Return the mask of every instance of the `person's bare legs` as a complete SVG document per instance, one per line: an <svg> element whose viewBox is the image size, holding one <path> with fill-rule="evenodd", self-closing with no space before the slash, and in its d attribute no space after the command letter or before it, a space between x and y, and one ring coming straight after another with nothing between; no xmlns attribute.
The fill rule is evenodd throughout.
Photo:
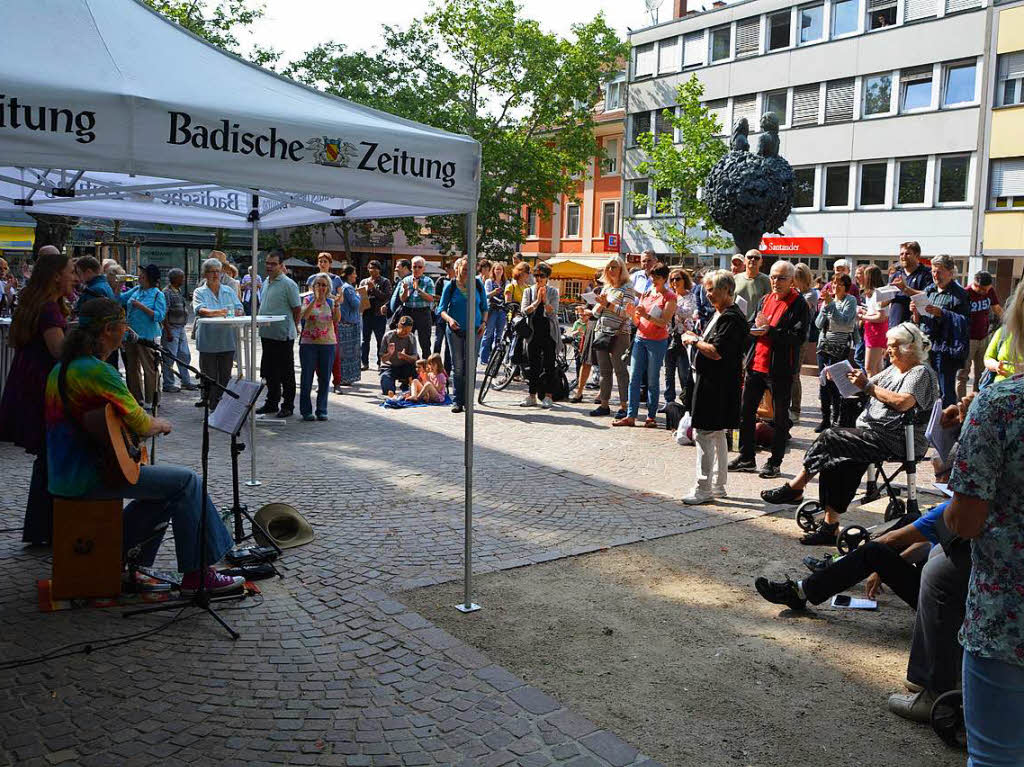
<svg viewBox="0 0 1024 767"><path fill-rule="evenodd" d="M582 398L586 384L590 377L592 370L592 365L588 363L581 364L577 386L576 395L577 398Z"/></svg>
<svg viewBox="0 0 1024 767"><path fill-rule="evenodd" d="M434 384L428 382L422 384L416 398L417 401L422 402L429 402L440 401L444 397L440 397Z"/></svg>
<svg viewBox="0 0 1024 767"><path fill-rule="evenodd" d="M885 348L866 348L865 364L866 372L870 377L882 371L882 365L885 352Z"/></svg>
<svg viewBox="0 0 1024 767"><path fill-rule="evenodd" d="M800 473L791 481L785 483L796 491L802 491L814 476L805 469L801 469ZM824 509L825 515L825 522L829 524L834 524L838 522L840 518L840 514L827 505Z"/></svg>

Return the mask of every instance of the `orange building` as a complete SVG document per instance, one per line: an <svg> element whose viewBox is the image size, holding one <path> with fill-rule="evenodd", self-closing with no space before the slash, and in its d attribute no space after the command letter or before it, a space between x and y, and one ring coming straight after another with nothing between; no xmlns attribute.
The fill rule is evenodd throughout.
<svg viewBox="0 0 1024 767"><path fill-rule="evenodd" d="M610 253L619 253L619 236L621 224L622 176L622 154L624 139L625 71L604 86L604 100L596 105L594 134L604 155L591 158L586 177L577 180L575 199L564 195L541 211L525 208L522 212L526 234L521 250L523 256L551 262L555 270L552 278L558 281L563 300L575 301Z"/></svg>

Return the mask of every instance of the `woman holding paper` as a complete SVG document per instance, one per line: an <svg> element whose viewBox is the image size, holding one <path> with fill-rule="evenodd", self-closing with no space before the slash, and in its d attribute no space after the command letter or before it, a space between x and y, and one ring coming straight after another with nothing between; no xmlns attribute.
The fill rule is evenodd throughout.
<svg viewBox="0 0 1024 767"><path fill-rule="evenodd" d="M837 273L832 282L833 290L821 292L823 305L814 322L821 331L818 341L817 358L819 371L848 358L857 319L857 299L849 293L852 283L848 274ZM834 382L824 376L820 389L822 420L814 431L820 433L833 425L841 425L842 399Z"/></svg>
<svg viewBox="0 0 1024 767"><path fill-rule="evenodd" d="M610 402L612 390L613 371L618 390L619 406L616 418L626 417L625 405L628 397L628 379L627 366L623 358L629 346L630 334L629 318L637 298L636 293L630 282L625 263L620 256L614 255L609 258L604 267L601 280L603 287L592 310L593 315L597 318L592 345L598 361L600 373L600 386L598 407L588 413L591 417L610 416Z"/></svg>
<svg viewBox="0 0 1024 767"><path fill-rule="evenodd" d="M801 473L791 482L761 493L762 499L771 504L797 504L803 500L803 490L813 477L819 474L819 498L826 515L800 542L806 545L835 545L839 530L839 515L845 511L855 495L864 473L872 463L882 460L904 460L906 456L902 414L914 408L929 411L939 395L937 375L927 363L930 343L919 327L911 323L903 323L887 332L887 352L893 365L870 379L862 370L850 370L847 380L868 396L868 402L853 428L841 427L825 429L806 452ZM923 455L927 447L925 425L915 426L914 455Z"/></svg>
<svg viewBox="0 0 1024 767"><path fill-rule="evenodd" d="M888 313L886 307L890 300L883 291L894 290L890 288L886 288L881 271L878 266L870 265L864 271L862 292L865 302L864 307L857 309L857 317L863 324L863 335L865 343L865 369L869 377L881 372L886 346L886 333L888 329Z"/></svg>

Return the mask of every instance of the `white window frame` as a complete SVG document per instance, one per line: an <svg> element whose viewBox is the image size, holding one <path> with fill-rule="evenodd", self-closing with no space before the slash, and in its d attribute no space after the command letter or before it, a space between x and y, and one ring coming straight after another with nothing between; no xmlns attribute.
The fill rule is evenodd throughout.
<svg viewBox="0 0 1024 767"><path fill-rule="evenodd" d="M601 176L619 176L621 172L621 139L617 136L605 138L603 146L605 157L601 158L600 167ZM609 153L608 149L610 142L614 142L615 146L614 152ZM610 167L605 163L613 163Z"/></svg>
<svg viewBox="0 0 1024 767"><path fill-rule="evenodd" d="M818 194L819 188L819 182L821 178L821 166L803 166L795 168L793 172L811 170L813 177L811 205L806 207L797 207L794 200L794 211L813 211L818 209L821 199Z"/></svg>
<svg viewBox="0 0 1024 767"><path fill-rule="evenodd" d="M765 53L773 53L779 51L790 49L794 46L794 17L793 8L765 14L763 42L763 49ZM788 25L789 35L786 45L776 48L771 48L771 26L772 18L784 15L788 17Z"/></svg>
<svg viewBox="0 0 1024 767"><path fill-rule="evenodd" d="M709 66L726 62L733 60L735 56L735 24L728 24L721 26L709 29L707 37L708 43L708 52L707 61ZM715 34L722 31L726 31L729 35L729 44L727 54L724 58L714 59L714 44Z"/></svg>
<svg viewBox="0 0 1024 767"><path fill-rule="evenodd" d="M796 7L796 16L794 24L794 47L808 46L824 42L829 39L829 16L826 3L823 2L819 3L811 3ZM814 40L804 41L800 41L800 30L801 14L804 10L821 7L822 24L820 37Z"/></svg>
<svg viewBox="0 0 1024 767"><path fill-rule="evenodd" d="M1019 106L1024 103L1024 78L1006 78L1001 80L997 80L996 108ZM1007 84L1012 84L1014 93L1014 100L1009 102L1005 101L1005 92Z"/></svg>
<svg viewBox="0 0 1024 767"><path fill-rule="evenodd" d="M679 72L682 68L681 64L682 60L682 36L678 35L677 36L658 41L656 53L656 66L658 75ZM662 59L662 49L672 47L676 48L674 56L670 57L663 67Z"/></svg>
<svg viewBox="0 0 1024 767"><path fill-rule="evenodd" d="M610 200L604 199L601 204L601 233L603 238L610 234L618 234L621 228L620 207L620 200ZM610 232L605 229L605 213L609 205L613 206L614 212L615 230Z"/></svg>
<svg viewBox="0 0 1024 767"><path fill-rule="evenodd" d="M885 26L886 27L871 28L871 14L879 11L873 11L868 9L867 2L863 5L864 20L863 27L865 35L883 30L893 28L899 25L902 19L902 0L898 0L892 5L895 11L893 23Z"/></svg>
<svg viewBox="0 0 1024 767"><path fill-rule="evenodd" d="M625 102L626 78L620 75L605 85L605 100L604 111L611 111L624 108ZM610 99L613 89L617 91L618 101L614 106L609 106Z"/></svg>
<svg viewBox="0 0 1024 767"><path fill-rule="evenodd" d="M650 192L651 190L649 179L631 179L628 184L630 212L632 218L647 218L651 217L652 201ZM636 206L635 200L632 195L636 193L634 187L638 184L645 184L647 188L643 194L648 197L648 203L645 211L641 212L635 212Z"/></svg>
<svg viewBox="0 0 1024 767"><path fill-rule="evenodd" d="M657 210L657 195L659 190L654 189L654 194L651 200L650 213L652 217L659 217L663 218L674 217L677 213L677 208L676 199L674 193L671 189L668 189L672 203L671 209L669 213L663 213Z"/></svg>
<svg viewBox="0 0 1024 767"><path fill-rule="evenodd" d="M857 191L856 187L857 173L851 169L851 163L836 163L823 166L822 171L821 208L825 210L833 211L838 210L849 210L853 209ZM827 194L828 172L829 168L841 168L846 167L848 173L847 182L847 200L845 204L831 206L827 204Z"/></svg>
<svg viewBox="0 0 1024 767"><path fill-rule="evenodd" d="M842 39L863 33L865 13L864 14L865 3L861 0L829 0L828 16L827 39L832 40ZM835 6L842 2L846 2L851 1L856 3L858 12L856 15L857 21L855 28L851 31L840 34L835 34L833 24L835 17Z"/></svg>
<svg viewBox="0 0 1024 767"><path fill-rule="evenodd" d="M763 114L769 111L767 105L769 97L777 95L782 95L785 99L785 108L779 122L781 127L785 127L789 125L791 112L791 89L786 88L766 92L761 95L759 114Z"/></svg>
<svg viewBox="0 0 1024 767"><path fill-rule="evenodd" d="M527 207L526 226L526 239L537 239L539 230L539 215L537 210L531 207Z"/></svg>
<svg viewBox="0 0 1024 767"><path fill-rule="evenodd" d="M930 83L930 92L929 103L922 107L916 107L908 109L905 106L905 92L908 85L925 81L923 75L916 75L909 78L904 70L899 72L899 85L897 99L897 110L899 114L913 114L933 110L935 101L935 74L933 69L927 81Z"/></svg>
<svg viewBox="0 0 1024 767"><path fill-rule="evenodd" d="M988 210L993 211L1021 212L1024 208L1024 195L1008 195L1010 196L990 197ZM997 206L998 200L1007 200L1006 205L1001 206Z"/></svg>
<svg viewBox="0 0 1024 767"><path fill-rule="evenodd" d="M962 208L971 206L971 194L973 187L973 173L974 159L972 154L966 153L951 153L936 156L934 177L933 181L934 187L934 207L943 208ZM968 159L967 174L963 200L942 202L939 198L941 186L941 168L943 160L949 160L963 158Z"/></svg>
<svg viewBox="0 0 1024 767"><path fill-rule="evenodd" d="M979 79L982 68L976 58L944 62L941 69L942 75L941 83L940 104L940 109L956 109L974 106L979 103ZM973 65L975 78L972 100L946 104L948 92L950 70Z"/></svg>
<svg viewBox="0 0 1024 767"><path fill-rule="evenodd" d="M635 148L638 144L637 139L637 135L635 127L635 121L636 117L643 114L647 114L649 123L649 126L647 132L649 133L653 131L654 123L653 116L650 111L633 113L628 116L628 128L630 136L630 146Z"/></svg>
<svg viewBox="0 0 1024 767"><path fill-rule="evenodd" d="M858 163L857 172L856 205L857 209L872 210L877 210L887 208L890 195L889 191L891 174L890 163L886 160L881 160L867 160ZM885 166L886 174L883 185L883 199L881 203L871 203L865 204L861 202L863 186L863 174L866 166L874 166L881 165Z"/></svg>
<svg viewBox="0 0 1024 767"><path fill-rule="evenodd" d="M653 42L636 46L633 50L634 51L633 62L633 80L647 79L655 76L657 72L658 60L658 52L657 43ZM651 49L651 67L649 71L641 72L638 71L638 66L641 54L641 49L646 49L649 45Z"/></svg>
<svg viewBox="0 0 1024 767"><path fill-rule="evenodd" d="M564 225L563 226L564 232L563 239L580 239L582 208L581 203L569 202L565 205ZM569 225L570 217L569 212L571 208L576 208L576 233L569 233Z"/></svg>
<svg viewBox="0 0 1024 767"><path fill-rule="evenodd" d="M860 111L860 116L865 120L882 118L890 116L894 114L893 100L893 92L899 90L899 84L896 75L893 71L888 71L865 75L861 78ZM879 112L871 114L867 113L867 96L866 96L868 81L877 78L883 78L888 77L890 82L889 101L888 108L883 112Z"/></svg>
<svg viewBox="0 0 1024 767"><path fill-rule="evenodd" d="M893 207L899 209L910 208L908 209L921 208L925 208L930 206L929 195L930 165L928 156L911 157L896 158L895 162L895 166L893 190ZM909 162L924 162L925 166L925 174L923 184L923 198L921 202L907 203L901 203L899 200L900 184L902 171L902 164Z"/></svg>

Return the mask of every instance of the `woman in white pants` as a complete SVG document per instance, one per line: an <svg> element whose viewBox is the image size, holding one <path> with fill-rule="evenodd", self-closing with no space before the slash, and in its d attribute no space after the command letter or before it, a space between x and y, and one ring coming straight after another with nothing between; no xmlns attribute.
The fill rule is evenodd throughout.
<svg viewBox="0 0 1024 767"><path fill-rule="evenodd" d="M734 303L735 281L732 274L724 269L706 274L704 286L709 300L716 311L700 335L691 331L681 337L690 354L695 377L691 414L697 451L696 484L691 493L682 499L686 504L701 504L726 495L727 466L728 462L727 430L738 427L740 420L741 382L741 363L749 328L744 315Z"/></svg>

